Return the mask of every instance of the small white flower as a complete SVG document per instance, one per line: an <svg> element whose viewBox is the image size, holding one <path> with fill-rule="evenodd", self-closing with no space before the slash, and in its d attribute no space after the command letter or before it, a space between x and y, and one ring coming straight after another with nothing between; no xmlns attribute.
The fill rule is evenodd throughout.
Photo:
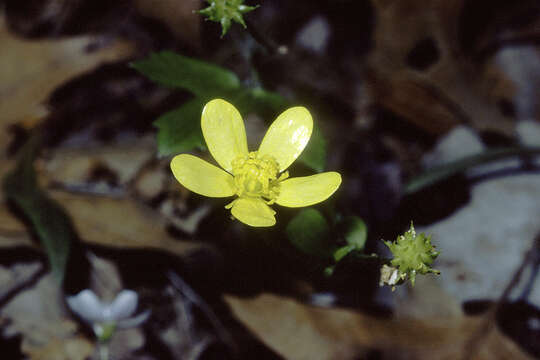
<svg viewBox="0 0 540 360"><path fill-rule="evenodd" d="M122 290L111 303L103 303L90 289L85 289L76 295L67 297L67 303L73 312L79 316L91 326L100 340L108 340L112 335L115 328L125 328L136 327L145 321L150 316L150 310L147 310L138 315L133 316L136 310L138 302L138 295L135 291L129 290Z"/></svg>

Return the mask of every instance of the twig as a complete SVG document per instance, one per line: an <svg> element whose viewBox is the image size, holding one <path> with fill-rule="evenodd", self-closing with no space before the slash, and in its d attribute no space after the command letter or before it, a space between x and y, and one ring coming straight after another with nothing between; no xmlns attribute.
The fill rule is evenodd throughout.
<svg viewBox="0 0 540 360"><path fill-rule="evenodd" d="M534 263L540 250L540 232L535 238L531 247L525 255L521 265L516 271L506 287L494 305L490 309L483 324L475 333L464 346L464 353L463 360L471 360L481 347L482 344L485 340L486 336L492 329L496 322L496 315L502 306L507 300L514 287L517 286L524 271L530 263Z"/></svg>
<svg viewBox="0 0 540 360"><path fill-rule="evenodd" d="M47 188L48 190L52 190L70 194L79 195L84 195L97 197L116 198L124 198L126 195L126 191L124 187L118 186L108 186L100 183L96 184L86 183L72 183L52 182Z"/></svg>
<svg viewBox="0 0 540 360"><path fill-rule="evenodd" d="M167 276L175 288L180 292L191 302L199 307L214 327L222 341L230 346L234 350L236 350L236 345L232 337L206 302L199 296L195 292L184 280L173 271L168 271Z"/></svg>
<svg viewBox="0 0 540 360"><path fill-rule="evenodd" d="M289 50L285 45L279 45L270 38L261 32L255 24L251 20L245 19L246 24L248 33L262 46L271 54L284 55L288 54Z"/></svg>

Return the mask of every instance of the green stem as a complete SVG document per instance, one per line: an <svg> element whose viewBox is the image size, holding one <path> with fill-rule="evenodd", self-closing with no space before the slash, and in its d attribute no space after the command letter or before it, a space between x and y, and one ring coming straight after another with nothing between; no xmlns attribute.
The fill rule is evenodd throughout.
<svg viewBox="0 0 540 360"><path fill-rule="evenodd" d="M245 19L246 25L247 25L246 29L256 42L266 49L270 54L285 55L288 53L288 48L282 45L281 46L276 43L269 37L261 31L260 31L255 23L249 19Z"/></svg>
<svg viewBox="0 0 540 360"><path fill-rule="evenodd" d="M528 156L540 154L540 147L514 147L512 148L505 148L488 150L480 154L470 156L439 166L433 168L414 178L407 183L405 187L405 194L412 194L426 187L444 179L464 171L472 167L506 158L518 156Z"/></svg>
<svg viewBox="0 0 540 360"><path fill-rule="evenodd" d="M99 356L100 360L108 360L109 358L109 349L108 342L101 342L100 340L98 347L99 345Z"/></svg>

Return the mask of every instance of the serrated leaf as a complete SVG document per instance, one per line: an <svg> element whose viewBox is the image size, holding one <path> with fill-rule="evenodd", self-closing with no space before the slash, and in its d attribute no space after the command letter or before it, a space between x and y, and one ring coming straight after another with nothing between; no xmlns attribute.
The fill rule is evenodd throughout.
<svg viewBox="0 0 540 360"><path fill-rule="evenodd" d="M166 156L190 151L196 148L205 149L205 143L202 134L200 124L200 117L204 104L203 100L197 98L187 102L180 107L161 116L153 123L158 129L157 139L158 145L158 151L160 156Z"/></svg>
<svg viewBox="0 0 540 360"><path fill-rule="evenodd" d="M330 242L328 238L329 227L327 221L319 211L311 208L306 208L299 213L288 223L286 230L288 237L292 244L301 251L307 254L323 258L327 258L332 256L335 247Z"/></svg>
<svg viewBox="0 0 540 360"><path fill-rule="evenodd" d="M56 202L48 197L41 189L38 184L33 163L40 141L35 137L25 146L15 169L6 175L3 181L3 190L6 197L11 202L19 209L30 224L45 250L53 273L60 283L63 280L71 243L77 237L70 219L62 207Z"/></svg>
<svg viewBox="0 0 540 360"><path fill-rule="evenodd" d="M146 59L131 63L131 66L152 80L166 86L181 88L189 91L198 96L208 99L215 97L220 97L226 93L240 88L240 82L237 76L233 72L210 63L183 56L169 51L164 51L159 53L153 53Z"/></svg>

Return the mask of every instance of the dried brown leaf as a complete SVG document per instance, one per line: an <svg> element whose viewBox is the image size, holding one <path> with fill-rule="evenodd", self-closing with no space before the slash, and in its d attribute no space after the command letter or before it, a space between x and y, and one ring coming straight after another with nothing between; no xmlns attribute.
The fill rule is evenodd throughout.
<svg viewBox="0 0 540 360"><path fill-rule="evenodd" d="M190 251L200 247L200 244L174 239L166 230L166 220L156 212L139 204L131 198L112 198L69 194L61 191L51 191L50 195L64 207L72 218L76 229L84 241L89 243L122 248L150 248L159 249L179 255L184 255Z"/></svg>
<svg viewBox="0 0 540 360"><path fill-rule="evenodd" d="M0 14L0 42L2 46L2 56L0 56L0 112L2 116L0 120L0 177L6 172L11 163L4 160L6 147L9 143L11 135L6 131L10 125L17 123L27 127L32 127L47 115L47 110L44 104L47 98L54 89L66 81L91 69L102 63L114 61L128 57L133 53L134 47L129 42L94 36L82 36L62 39L28 40L15 36L8 28L4 16ZM95 44L99 44L97 50L90 50Z"/></svg>
<svg viewBox="0 0 540 360"><path fill-rule="evenodd" d="M62 292L52 274L48 274L41 278L35 286L18 294L2 308L0 319L8 319L8 325L5 331L8 336L19 334L23 336L22 351L32 359L48 360L75 359L86 359L93 351L93 346L90 341L76 334L78 325L68 317L66 309L62 307Z"/></svg>
<svg viewBox="0 0 540 360"><path fill-rule="evenodd" d="M377 24L374 35L375 48L370 54L368 60L368 86L374 100L427 132L437 135L445 133L458 124L466 124L480 130L489 130L506 135L512 135L514 130L513 122L502 115L497 106L497 99L492 98L486 88L486 77L480 65L472 63L459 54L457 34L460 12L463 6L463 0L443 1L439 0L428 3L424 1L398 1L376 0L374 4L377 15ZM415 49L420 55L420 61L427 62L410 65L409 60Z"/></svg>
<svg viewBox="0 0 540 360"><path fill-rule="evenodd" d="M198 46L200 41L201 17L196 11L201 8L202 0L192 0L188 1L182 0L136 0L135 4L142 14L162 21L182 40L193 46Z"/></svg>
<svg viewBox="0 0 540 360"><path fill-rule="evenodd" d="M370 349L380 349L390 359L461 359L464 355L464 347L468 341L484 323L482 317L427 318L420 320L411 318L407 319L382 319L369 316L356 311L334 308L320 308L302 304L294 300L268 294L264 294L251 299L247 299L229 296L225 298L236 317L258 336L260 340L287 359L356 359ZM486 341L474 360L532 359L495 328L487 336Z"/></svg>

